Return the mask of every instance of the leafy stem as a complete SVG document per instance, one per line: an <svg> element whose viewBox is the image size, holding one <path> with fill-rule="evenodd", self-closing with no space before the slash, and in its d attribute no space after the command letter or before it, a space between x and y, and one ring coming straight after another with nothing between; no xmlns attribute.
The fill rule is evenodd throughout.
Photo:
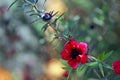
<svg viewBox="0 0 120 80"><path fill-rule="evenodd" d="M72 68L69 72L67 79L68 80L70 79L71 74L73 70Z"/></svg>

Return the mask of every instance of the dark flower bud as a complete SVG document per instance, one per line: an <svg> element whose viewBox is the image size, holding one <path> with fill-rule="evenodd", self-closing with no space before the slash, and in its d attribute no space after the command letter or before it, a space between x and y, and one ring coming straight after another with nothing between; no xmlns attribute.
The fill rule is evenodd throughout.
<svg viewBox="0 0 120 80"><path fill-rule="evenodd" d="M51 20L52 16L50 13L45 13L42 18L44 20L42 21L47 21Z"/></svg>

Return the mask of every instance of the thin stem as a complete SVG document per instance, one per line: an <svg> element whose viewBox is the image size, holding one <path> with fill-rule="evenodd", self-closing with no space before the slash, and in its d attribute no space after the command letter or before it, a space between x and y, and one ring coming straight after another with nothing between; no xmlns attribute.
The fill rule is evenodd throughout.
<svg viewBox="0 0 120 80"><path fill-rule="evenodd" d="M41 9L44 9L45 3L47 0L44 0L44 1L43 5Z"/></svg>
<svg viewBox="0 0 120 80"><path fill-rule="evenodd" d="M43 12L39 11L37 5L33 5L33 6L36 11L36 12L41 13Z"/></svg>
<svg viewBox="0 0 120 80"><path fill-rule="evenodd" d="M72 73L73 69L71 69L68 75L67 80L69 80L71 75L71 71Z"/></svg>
<svg viewBox="0 0 120 80"><path fill-rule="evenodd" d="M48 24L56 33L57 35L58 33L58 32L55 27L54 28L50 22L48 22Z"/></svg>
<svg viewBox="0 0 120 80"><path fill-rule="evenodd" d="M42 13L42 12L38 10L38 8L35 1L35 3L33 3L29 2L31 1L25 0L28 4L29 4L34 8L35 12Z"/></svg>

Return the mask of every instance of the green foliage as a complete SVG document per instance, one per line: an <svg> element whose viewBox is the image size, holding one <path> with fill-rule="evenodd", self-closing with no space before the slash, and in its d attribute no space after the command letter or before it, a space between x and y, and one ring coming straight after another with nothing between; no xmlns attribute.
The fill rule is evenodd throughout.
<svg viewBox="0 0 120 80"><path fill-rule="evenodd" d="M113 70L112 66L105 63L101 64L103 65L103 67Z"/></svg>
<svg viewBox="0 0 120 80"><path fill-rule="evenodd" d="M87 63L86 65L91 67L95 67L99 65L99 62L89 62L91 63Z"/></svg>
<svg viewBox="0 0 120 80"><path fill-rule="evenodd" d="M98 58L99 61L102 62L107 59L112 55L113 51L109 51L111 52L105 53L105 52L99 55Z"/></svg>

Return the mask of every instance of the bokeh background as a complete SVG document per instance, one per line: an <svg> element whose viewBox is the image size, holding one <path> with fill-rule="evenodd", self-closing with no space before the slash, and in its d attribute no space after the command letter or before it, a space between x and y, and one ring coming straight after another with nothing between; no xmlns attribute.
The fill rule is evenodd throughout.
<svg viewBox="0 0 120 80"><path fill-rule="evenodd" d="M64 80L65 74L66 71L61 68L64 66L61 62L60 56L60 52L63 48L65 41L60 39L54 40L53 41L54 35L54 31L49 27L46 32L42 32L41 29L45 23L40 18L40 20L33 23L30 23L36 19L36 16L29 16L29 13L25 13L24 8L17 7L21 4L21 1L19 1L12 6L9 11L7 10L10 5L14 0L0 0L0 80ZM74 37L78 42L83 41L88 43L90 48L89 55L92 55L96 57L102 54L100 53L113 51L113 54L106 61L110 66L114 60L120 60L120 0L48 0L45 4L45 10L48 11L60 11L58 12L60 13L56 15L58 16L64 12L64 16L59 21L59 25L62 35L67 35L68 33ZM94 74L88 74L92 71L90 70L85 69L81 75L75 80L94 80L89 78L89 77L93 76L94 78ZM119 75L114 78L111 78L116 75L114 75L113 73L109 79L110 80L118 80L120 79ZM39 0L38 5L40 8L43 4L45 0ZM106 74L109 73L109 70L106 70Z"/></svg>

